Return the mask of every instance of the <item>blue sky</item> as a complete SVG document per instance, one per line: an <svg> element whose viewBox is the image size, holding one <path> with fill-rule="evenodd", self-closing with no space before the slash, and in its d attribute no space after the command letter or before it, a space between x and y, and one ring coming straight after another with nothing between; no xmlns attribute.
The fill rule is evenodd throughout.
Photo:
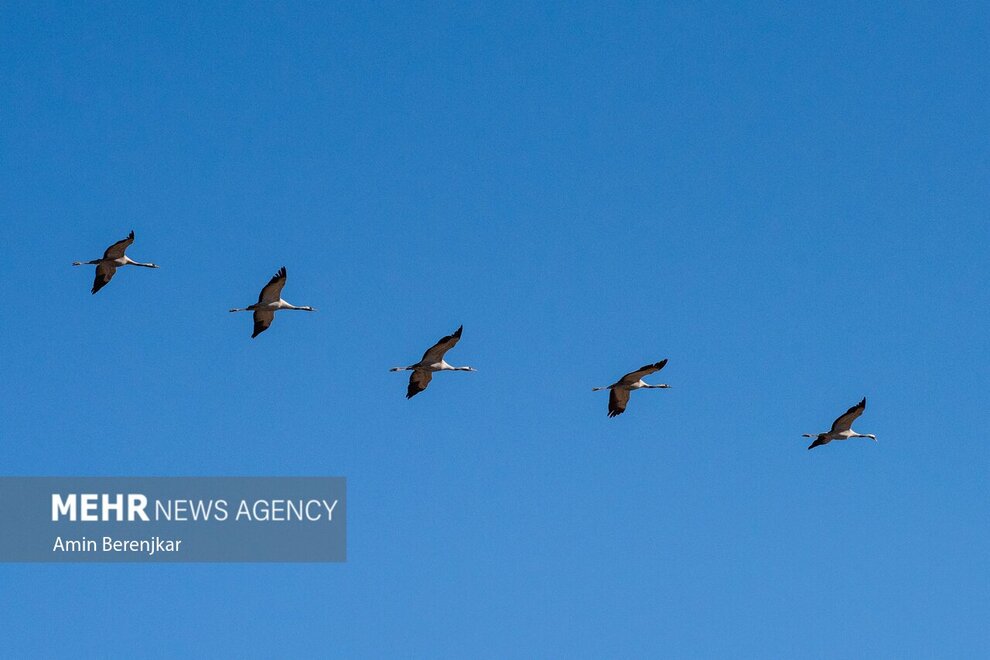
<svg viewBox="0 0 990 660"><path fill-rule="evenodd" d="M0 466L10 475L340 475L348 477L348 563L332 565L1 565L0 646L7 656L132 654L519 657L587 656L984 657L990 652L986 330L990 192L990 12L980 3L935 4L635 3L464 3L440 4L130 4L7 3L0 10L0 228L7 304L1 306ZM405 375L387 373L463 323L465 336L447 358L480 371L438 375L426 393L405 401ZM225 311L248 303L280 265L288 267L287 301L319 308L315 315L285 313L253 342L249 317ZM669 389L635 393L625 416L606 419L607 395L590 389L666 356ZM128 255L163 268L124 270L95 297L90 269L72 269L133 229L138 237ZM808 453L802 433L820 431L865 394L870 404L856 427L880 440L835 443Z"/></svg>

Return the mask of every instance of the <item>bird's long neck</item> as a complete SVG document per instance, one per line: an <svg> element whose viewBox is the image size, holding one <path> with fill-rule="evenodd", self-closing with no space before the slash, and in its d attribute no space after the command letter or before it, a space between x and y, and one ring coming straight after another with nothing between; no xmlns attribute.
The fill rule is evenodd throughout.
<svg viewBox="0 0 990 660"><path fill-rule="evenodd" d="M124 260L125 265L131 265L145 267L154 268L158 266L152 263L147 263L137 262L131 259L125 255Z"/></svg>
<svg viewBox="0 0 990 660"><path fill-rule="evenodd" d="M306 311L315 311L312 307L308 306L296 306L282 300L280 306L279 304L279 309L287 310Z"/></svg>
<svg viewBox="0 0 990 660"><path fill-rule="evenodd" d="M648 384L643 387L650 389L664 389L669 388L669 385L665 384L661 384L651 385Z"/></svg>
<svg viewBox="0 0 990 660"><path fill-rule="evenodd" d="M101 260L98 259L84 262L73 262L73 266L88 265L97 265L101 263Z"/></svg>

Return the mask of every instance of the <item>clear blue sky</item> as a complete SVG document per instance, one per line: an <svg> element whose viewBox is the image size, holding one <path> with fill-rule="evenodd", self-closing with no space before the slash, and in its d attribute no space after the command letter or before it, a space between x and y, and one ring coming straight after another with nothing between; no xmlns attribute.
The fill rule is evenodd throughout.
<svg viewBox="0 0 990 660"><path fill-rule="evenodd" d="M987 656L990 650L987 292L990 201L990 13L984 4L704 4L364 3L248 4L6 3L0 11L0 220L5 304L0 307L0 470L11 475L343 475L349 479L349 561L332 565L0 565L0 647L5 655L137 653L491 657L760 655L782 657ZM387 373L463 323L464 336L449 358L480 371L438 375L426 393L405 401L405 375ZM281 264L288 267L287 301L319 308L315 315L286 313L253 342L249 317L225 311L254 301L261 285ZM635 393L625 416L606 419L606 394L590 392L637 366L666 357L669 389ZM125 270L93 297L91 269L72 269L133 229L138 234L129 256L163 268ZM856 427L880 437L807 450L801 433L819 431L865 394L870 405Z"/></svg>

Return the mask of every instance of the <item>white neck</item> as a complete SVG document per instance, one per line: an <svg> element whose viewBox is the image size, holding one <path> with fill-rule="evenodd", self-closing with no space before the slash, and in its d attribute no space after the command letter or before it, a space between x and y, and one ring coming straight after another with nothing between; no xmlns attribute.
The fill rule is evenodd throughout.
<svg viewBox="0 0 990 660"><path fill-rule="evenodd" d="M125 255L124 260L125 265L133 265L137 266L153 268L157 268L158 266L152 263L145 263L137 262L131 259Z"/></svg>
<svg viewBox="0 0 990 660"><path fill-rule="evenodd" d="M315 311L312 307L306 306L295 306L283 300L280 302L279 309L287 310L308 311Z"/></svg>

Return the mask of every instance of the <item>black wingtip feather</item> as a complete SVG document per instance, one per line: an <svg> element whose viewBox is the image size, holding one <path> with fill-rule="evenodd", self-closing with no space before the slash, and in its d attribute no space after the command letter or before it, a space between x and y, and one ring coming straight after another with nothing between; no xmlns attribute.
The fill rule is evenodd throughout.
<svg viewBox="0 0 990 660"><path fill-rule="evenodd" d="M463 325L460 325L458 329L454 332L452 336L455 337L459 338L461 336L463 328Z"/></svg>
<svg viewBox="0 0 990 660"><path fill-rule="evenodd" d="M668 359L665 358L659 362L650 364L644 365L635 371L641 371L649 369L654 369L658 371L662 369L667 363Z"/></svg>

